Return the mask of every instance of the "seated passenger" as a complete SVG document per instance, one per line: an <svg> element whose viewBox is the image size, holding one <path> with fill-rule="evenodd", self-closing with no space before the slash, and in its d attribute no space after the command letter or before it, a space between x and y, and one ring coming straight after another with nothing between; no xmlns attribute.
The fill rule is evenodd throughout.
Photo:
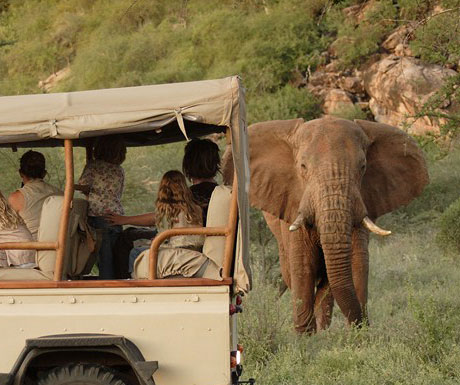
<svg viewBox="0 0 460 385"><path fill-rule="evenodd" d="M40 152L29 150L20 158L20 166L19 173L23 182L23 187L10 194L8 200L9 204L22 218L27 228L31 233L33 240L37 239L38 230L41 214L43 204L46 198L52 195L62 195L62 191L55 187L49 184L42 179L47 175L45 157Z"/></svg>
<svg viewBox="0 0 460 385"><path fill-rule="evenodd" d="M108 221L115 224L152 225L156 224L162 230L181 227L202 227L202 212L200 207L195 203L190 189L188 188L185 177L180 171L173 170L165 173L162 178L159 187L156 203L156 209L155 213L149 213L133 216L123 216L112 214L106 216ZM204 241L204 237L199 235L182 235L170 237L167 247L182 248L200 251ZM141 252L150 248L147 246L133 249L129 257L129 271L132 272L134 261Z"/></svg>
<svg viewBox="0 0 460 385"><path fill-rule="evenodd" d="M121 165L124 161L126 157L126 145L122 136L116 135L110 135L98 138L94 150L94 160L89 161L86 165L75 189L83 192L88 198L88 224L94 228L102 230L102 240L99 252L98 266L100 279L115 279L113 256L112 250L119 235L122 231L123 227L107 222L104 217L108 211L120 215L124 214L121 200L124 187L124 180L125 176L124 171Z"/></svg>
<svg viewBox="0 0 460 385"><path fill-rule="evenodd" d="M33 241L31 234L25 225L22 219L8 204L2 193L0 191L0 243L9 242L28 242ZM35 250L0 250L0 267L3 268L7 267L30 268L35 267Z"/></svg>
<svg viewBox="0 0 460 385"><path fill-rule="evenodd" d="M192 184L190 188L196 202L202 209L203 226L206 226L206 220L208 207L212 192L217 185L215 178L220 169L220 162L219 149L216 143L208 139L193 139L185 146L182 166L183 172Z"/></svg>

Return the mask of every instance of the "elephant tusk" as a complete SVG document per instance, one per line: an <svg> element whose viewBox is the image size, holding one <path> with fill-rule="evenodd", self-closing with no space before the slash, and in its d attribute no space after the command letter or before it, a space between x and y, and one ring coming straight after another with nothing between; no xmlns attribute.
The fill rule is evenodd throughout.
<svg viewBox="0 0 460 385"><path fill-rule="evenodd" d="M299 229L302 225L304 221L303 215L301 214L299 214L299 215L293 223L289 228L289 231L295 231Z"/></svg>
<svg viewBox="0 0 460 385"><path fill-rule="evenodd" d="M363 220L362 222L365 228L366 228L370 231L378 235L385 236L390 235L391 233L391 231L385 230L376 225L370 218L366 216Z"/></svg>

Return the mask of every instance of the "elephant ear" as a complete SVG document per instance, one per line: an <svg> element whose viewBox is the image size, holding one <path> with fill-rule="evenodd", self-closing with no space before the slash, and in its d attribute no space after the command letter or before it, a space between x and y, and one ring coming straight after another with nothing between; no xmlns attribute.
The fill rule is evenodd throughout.
<svg viewBox="0 0 460 385"><path fill-rule="evenodd" d="M413 199L420 194L429 181L427 169L423 153L414 140L402 130L385 124L359 120L354 120L367 135L371 143L367 152L367 168L362 181L362 196L370 217L374 219L409 203Z"/></svg>
<svg viewBox="0 0 460 385"><path fill-rule="evenodd" d="M303 189L301 180L296 171L296 163L292 144L288 140L304 122L302 118L292 120L282 120L257 123L249 126L249 140L251 176L250 197L251 205L275 216L289 223L293 222L297 216Z"/></svg>

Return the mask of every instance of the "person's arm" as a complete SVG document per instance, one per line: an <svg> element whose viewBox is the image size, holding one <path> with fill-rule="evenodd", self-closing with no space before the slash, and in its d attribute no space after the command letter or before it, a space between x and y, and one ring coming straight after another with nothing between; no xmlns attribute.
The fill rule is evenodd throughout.
<svg viewBox="0 0 460 385"><path fill-rule="evenodd" d="M147 213L138 215L130 216L125 216L112 213L107 213L104 217L108 222L114 225L126 225L149 226L153 226L156 224L154 212L150 212L152 213Z"/></svg>
<svg viewBox="0 0 460 385"><path fill-rule="evenodd" d="M93 183L94 175L94 168L91 163L87 163L89 164L86 164L80 177L77 183L77 184L74 185L74 189L81 192L86 195L89 195L92 183Z"/></svg>
<svg viewBox="0 0 460 385"><path fill-rule="evenodd" d="M8 202L11 207L12 208L17 212L19 212L24 209L25 204L25 200L23 194L18 190L14 191L16 192L11 193L9 197L8 198Z"/></svg>

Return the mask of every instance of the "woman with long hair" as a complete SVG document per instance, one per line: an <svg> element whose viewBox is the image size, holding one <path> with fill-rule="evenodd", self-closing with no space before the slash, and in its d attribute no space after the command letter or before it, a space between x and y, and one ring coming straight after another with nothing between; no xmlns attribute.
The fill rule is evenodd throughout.
<svg viewBox="0 0 460 385"><path fill-rule="evenodd" d="M0 243L9 242L28 242L33 241L32 235L25 225L23 220L19 214L10 207L2 193L0 191ZM35 250L0 250L0 267L13 267L26 268L35 267Z"/></svg>
<svg viewBox="0 0 460 385"><path fill-rule="evenodd" d="M106 216L107 220L113 223L121 224L142 225L155 225L161 230L182 227L202 227L202 210L195 202L192 192L188 186L184 175L179 170L172 170L165 173L161 179L156 200L154 213L149 213L132 216L123 216L111 214ZM201 250L204 240L204 236L194 235L180 235L169 238L168 247L192 249L197 251ZM138 247L132 249L129 256L129 271L132 272L135 259L142 252L149 247Z"/></svg>

